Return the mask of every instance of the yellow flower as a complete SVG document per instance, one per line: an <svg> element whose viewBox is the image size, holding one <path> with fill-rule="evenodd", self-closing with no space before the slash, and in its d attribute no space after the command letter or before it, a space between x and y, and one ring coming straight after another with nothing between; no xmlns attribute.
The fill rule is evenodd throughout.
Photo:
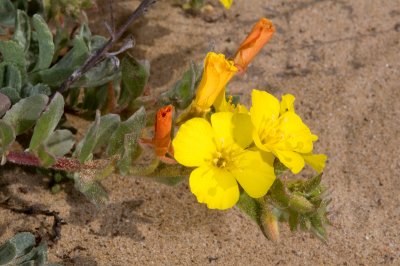
<svg viewBox="0 0 400 266"><path fill-rule="evenodd" d="M227 10L228 9L231 7L233 0L220 0L220 1L224 6Z"/></svg>
<svg viewBox="0 0 400 266"><path fill-rule="evenodd" d="M315 154L309 153L307 154L301 154L306 163L308 164L315 170L319 173L321 173L325 167L326 159L327 161L327 156L324 154ZM295 113L294 105L295 97L290 94L286 94L282 96L282 100L280 106L280 114L282 115L286 112L290 112Z"/></svg>
<svg viewBox="0 0 400 266"><path fill-rule="evenodd" d="M224 90L226 85L233 76L237 72L237 68L234 66L233 61L227 60L223 54L217 54L213 52L209 52L206 57L204 67L202 78L196 93L196 96L193 102L195 108L200 111L208 111L213 104L218 95Z"/></svg>
<svg viewBox="0 0 400 266"><path fill-rule="evenodd" d="M197 167L190 175L189 183L192 192L200 203L206 203L210 209L227 209L233 207L239 199L239 184L251 197L258 198L265 195L275 179L273 164L274 156L270 153L263 152L259 150L246 149L252 142L252 124L248 114L235 114L228 112L222 112L211 115L211 124L204 118L193 118L182 125L173 141L175 159L181 164L188 167Z"/></svg>
<svg viewBox="0 0 400 266"><path fill-rule="evenodd" d="M309 128L304 124L299 116L295 114L293 106L294 96L286 96L283 101L282 108L277 98L266 92L253 90L252 95L252 106L250 112L252 121L254 126L253 135L253 139L256 146L260 149L267 152L271 152L286 166L294 173L299 173L303 168L305 163L303 155L309 155L313 149L313 142L317 140L317 136L312 134ZM293 110L281 113L281 110Z"/></svg>

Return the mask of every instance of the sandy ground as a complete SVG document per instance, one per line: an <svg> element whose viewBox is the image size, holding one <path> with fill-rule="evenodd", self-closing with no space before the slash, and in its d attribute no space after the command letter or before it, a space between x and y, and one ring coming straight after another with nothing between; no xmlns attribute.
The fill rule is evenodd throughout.
<svg viewBox="0 0 400 266"><path fill-rule="evenodd" d="M136 56L149 59L152 65L151 87L156 90L166 89L179 77L192 60L201 60L210 47L231 56L255 21L264 16L272 20L278 29L276 35L254 62L244 77L236 77L230 85L231 92L244 94L243 99L248 102L250 88L265 89L277 95L289 92L296 96L296 108L309 126L320 138L316 150L330 155L323 182L332 189L331 219L334 225L329 229L329 240L326 245L307 233L291 234L286 226L282 227L281 243L275 244L264 238L258 227L237 209L226 211L213 211L197 203L186 182L176 187L168 187L140 178L114 176L102 182L110 193L110 205L97 209L70 186L64 191L56 195L49 193L47 179L20 169L0 168L0 194L31 203L41 204L46 208L59 211L68 224L62 226L61 240L49 250L50 261L70 265L187 265L191 264L246 265L400 265L400 124L400 0L318 0L278 1L236 0L230 12L217 8L216 22L207 22L201 17L190 17L167 1L159 1L142 20L131 27L138 43L133 52ZM20 215L0 208L0 243L18 231L30 230L36 232L48 231L53 221L49 218ZM138 1L117 1L116 7L120 21L137 5Z"/></svg>

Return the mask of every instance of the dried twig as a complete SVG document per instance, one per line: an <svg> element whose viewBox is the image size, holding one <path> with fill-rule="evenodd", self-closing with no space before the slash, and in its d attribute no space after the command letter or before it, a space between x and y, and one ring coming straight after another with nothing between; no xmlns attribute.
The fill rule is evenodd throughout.
<svg viewBox="0 0 400 266"><path fill-rule="evenodd" d="M56 243L61 237L61 228L63 224L67 223L59 216L59 212L56 211L44 210L36 206L30 206L18 208L13 206L9 203L10 199L8 199L4 202L0 203L0 206L6 209L16 213L19 213L27 215L31 215L35 216L37 215L52 216L53 218L52 234L50 234L50 241L54 243Z"/></svg>
<svg viewBox="0 0 400 266"><path fill-rule="evenodd" d="M146 12L149 7L157 1L155 0L143 0L141 3L129 17L125 23L121 26L117 32L114 32L112 26L109 26L109 31L112 31L109 40L98 50L91 55L86 61L83 66L77 69L63 82L58 90L58 92L62 93L68 90L73 83L78 80L86 73L92 68L102 61L106 57L108 56L108 51L121 37L125 32L131 23L137 19Z"/></svg>

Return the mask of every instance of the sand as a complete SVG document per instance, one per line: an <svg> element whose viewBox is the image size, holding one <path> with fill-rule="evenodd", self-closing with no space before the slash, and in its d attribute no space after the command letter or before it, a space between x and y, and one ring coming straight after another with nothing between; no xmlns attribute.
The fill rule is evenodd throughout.
<svg viewBox="0 0 400 266"><path fill-rule="evenodd" d="M237 0L228 12L218 6L212 16L191 17L172 5L172 1L160 1L139 22L130 27L138 45L131 51L136 57L149 59L152 65L150 85L155 93L169 88L188 67L190 60L200 61L210 49L232 55L253 24L261 17L267 17L273 21L277 29L275 36L254 61L245 76L235 78L230 85L231 93L242 93L244 102L249 102L249 91L254 88L266 90L278 96L286 92L296 95L296 109L319 138L315 151L328 154L329 160L322 181L331 188L331 219L333 224L329 229L329 240L325 245L309 233L291 233L287 226L281 226L281 242L273 243L265 239L257 226L236 208L226 211L209 210L203 205L198 204L189 189L187 181L173 188L140 178L113 176L102 182L110 194L110 205L97 209L69 184L64 191L54 195L49 192L48 179L25 169L6 167L0 169L0 196L10 196L15 200L58 211L68 224L62 226L61 239L49 248L49 260L66 265L266 265L400 265L400 119L400 2L396 0L363 0L341 1L331 0L277 1ZM45 235L51 228L52 218L39 216L35 217L19 214L0 208L0 243L20 231L30 231ZM115 7L119 22L137 5L138 1L116 1ZM100 12L106 12L106 5L100 5Z"/></svg>

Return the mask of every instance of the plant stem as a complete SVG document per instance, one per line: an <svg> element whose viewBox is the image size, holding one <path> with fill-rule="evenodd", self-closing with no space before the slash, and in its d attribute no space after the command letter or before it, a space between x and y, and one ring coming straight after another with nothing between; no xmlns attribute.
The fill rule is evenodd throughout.
<svg viewBox="0 0 400 266"><path fill-rule="evenodd" d="M68 90L73 83L78 80L86 73L92 68L102 61L106 55L108 50L116 43L116 41L120 39L131 23L137 19L146 12L149 7L157 1L155 0L143 0L137 8L133 12L129 17L125 23L121 26L117 32L112 34L108 41L98 50L91 55L82 66L74 71L61 85L58 90L58 92L62 93Z"/></svg>
<svg viewBox="0 0 400 266"><path fill-rule="evenodd" d="M82 164L77 160L63 157L57 158L57 162L48 168L58 170L62 170L68 172L77 172L81 170L90 169L97 169L94 163L89 165L87 164ZM25 152L10 151L6 156L7 161L15 164L24 165L28 166L41 167L41 163L39 158L29 153Z"/></svg>

